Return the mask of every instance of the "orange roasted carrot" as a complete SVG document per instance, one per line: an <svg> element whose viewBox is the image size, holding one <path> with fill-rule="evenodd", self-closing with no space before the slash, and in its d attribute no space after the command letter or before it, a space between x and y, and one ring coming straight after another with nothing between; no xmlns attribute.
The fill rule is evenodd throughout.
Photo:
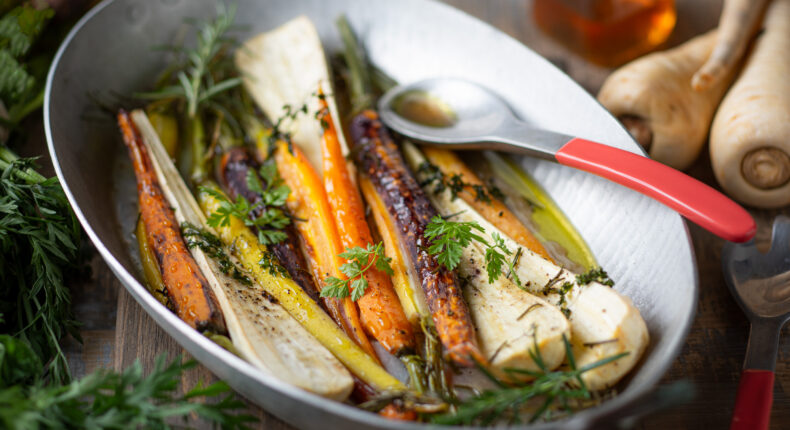
<svg viewBox="0 0 790 430"><path fill-rule="evenodd" d="M216 333L225 334L226 330L223 317L213 292L187 247L184 241L173 211L165 198L141 136L127 112L121 110L116 117L130 155L137 180L139 206L149 245L155 254L170 303L178 316L192 327L200 331L209 330Z"/></svg>
<svg viewBox="0 0 790 430"><path fill-rule="evenodd" d="M423 147L422 151L431 164L435 165L445 177L451 177L458 174L466 186L458 195L476 211L505 234L521 245L549 260L553 261L542 244L518 219L501 201L492 198L488 201L484 201L478 198L472 187L476 186L480 187L484 185L477 175L468 168L455 153L444 149Z"/></svg>
<svg viewBox="0 0 790 430"><path fill-rule="evenodd" d="M296 146L289 147L287 143L280 141L274 155L279 173L286 185L290 186L291 192L286 204L295 220L295 225L302 239L304 248L317 285L322 286L326 278L331 277L345 279L344 274L339 270L344 260L338 255L344 251L321 180L301 150ZM324 297L324 302L332 317L361 348L377 359L375 352L364 332L356 306L349 296L343 299Z"/></svg>
<svg viewBox="0 0 790 430"><path fill-rule="evenodd" d="M373 242L371 232L365 217L365 211L358 191L351 179L326 100L321 98L322 121L325 126L322 141L324 184L329 204L343 248L366 247ZM411 325L405 314L388 276L374 267L362 274L368 282L368 287L363 295L357 302L362 323L368 334L377 340L392 354L398 356L415 351L416 343Z"/></svg>

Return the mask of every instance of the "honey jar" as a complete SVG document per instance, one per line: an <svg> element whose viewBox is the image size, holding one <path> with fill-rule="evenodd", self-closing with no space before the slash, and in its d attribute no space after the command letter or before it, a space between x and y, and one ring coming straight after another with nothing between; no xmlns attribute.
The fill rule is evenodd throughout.
<svg viewBox="0 0 790 430"><path fill-rule="evenodd" d="M538 27L573 51L596 64L612 67L620 65L653 49L665 41L674 27L676 20L675 0L534 0L533 13Z"/></svg>

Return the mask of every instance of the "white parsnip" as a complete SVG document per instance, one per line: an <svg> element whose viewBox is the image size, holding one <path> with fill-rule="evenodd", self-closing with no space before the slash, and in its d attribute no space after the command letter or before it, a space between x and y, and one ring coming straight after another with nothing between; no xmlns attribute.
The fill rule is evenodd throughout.
<svg viewBox="0 0 790 430"><path fill-rule="evenodd" d="M697 37L673 49L648 55L623 66L608 77L598 94L598 100L629 129L632 134L654 159L677 169L686 169L696 160L705 143L714 113L734 75L734 70L730 70L723 78L703 92L693 91L690 86L691 77L712 53L718 33L713 31Z"/></svg>
<svg viewBox="0 0 790 430"><path fill-rule="evenodd" d="M558 313L560 308L569 311L570 339L577 366L584 366L627 351L627 356L585 373L582 377L591 390L599 390L613 386L634 367L641 357L649 342L647 327L639 311L628 298L611 288L595 282L579 286L575 274L558 266L529 250L520 247L517 243L496 228L461 199L451 199L447 193L437 195L428 193L437 209L443 216L453 214L453 221L474 222L484 228L481 236L493 244L493 234L497 234L504 239L507 248L513 256L521 248L521 255L515 265L515 272L526 291L515 286L499 289L498 293L510 293L522 297L499 302L500 306L517 303L530 303L531 297L551 305ZM413 144L405 143L402 147L405 156L413 169L426 159ZM571 283L571 288L565 293L558 292L565 283ZM479 263L475 268L466 270L483 270ZM544 323L557 321L550 316ZM465 253L463 260L468 257Z"/></svg>
<svg viewBox="0 0 790 430"><path fill-rule="evenodd" d="M271 121L276 121L286 113L286 105L295 110L306 105L307 112L296 115L295 119L284 122L283 131L291 132L292 141L301 148L317 172L322 173L320 140L323 132L320 121L315 114L320 108L317 90L322 89L337 130L342 130L339 114L333 94L329 70L321 41L313 23L306 16L299 16L277 28L248 40L236 51L235 62L243 78L244 85L256 103ZM339 132L338 137L344 155L349 154L343 133Z"/></svg>
<svg viewBox="0 0 790 430"><path fill-rule="evenodd" d="M707 91L725 78L733 70L743 57L746 52L749 43L758 29L762 15L768 0L725 0L718 28L715 47L709 57L692 78L691 85L695 91Z"/></svg>
<svg viewBox="0 0 790 430"><path fill-rule="evenodd" d="M741 74L723 101L716 114L712 127L710 141L710 152L713 169L719 183L729 195L745 204L766 208L775 208L790 205L790 0L774 0L766 11L763 31L758 37Z"/></svg>
<svg viewBox="0 0 790 430"><path fill-rule="evenodd" d="M304 389L332 399L343 400L349 395L353 386L353 379L344 366L275 301L268 299L263 289L258 284L246 285L222 273L217 263L196 246L190 250L212 289L224 314L225 320L233 345L243 358L266 373ZM187 222L210 231L205 222L205 216L175 167L143 111L132 111L132 117L143 138L146 147L151 155L152 163L168 203L173 207L176 219L180 223ZM236 264L234 257L228 253L229 257Z"/></svg>

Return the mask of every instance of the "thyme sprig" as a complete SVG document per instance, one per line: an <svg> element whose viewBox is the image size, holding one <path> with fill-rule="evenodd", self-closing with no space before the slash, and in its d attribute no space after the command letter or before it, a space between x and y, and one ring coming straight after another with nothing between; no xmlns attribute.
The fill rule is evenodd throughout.
<svg viewBox="0 0 790 430"><path fill-rule="evenodd" d="M547 418L555 409L570 415L581 406L583 401L593 399L593 394L587 387L581 375L587 372L617 360L629 354L625 352L608 357L582 367L577 367L570 342L563 336L568 365L566 370L558 370L552 371L547 367L534 338L533 347L529 352L531 358L538 367L538 371L509 368L504 369L506 379L498 378L482 366L478 365L483 374L496 385L496 389L488 390L457 403L455 412L435 416L431 418L433 423L451 425L478 425L485 426L505 420L510 424L520 424L523 414L530 413L528 422L532 423L542 418ZM535 379L529 382L521 382L526 377Z"/></svg>
<svg viewBox="0 0 790 430"><path fill-rule="evenodd" d="M359 300L364 294L368 286L368 281L363 275L374 267L392 277L394 273L390 265L391 258L385 257L383 244L380 242L376 244L368 244L366 248L359 247L349 248L339 256L349 261L340 267L341 272L346 276L346 280L332 276L326 278L324 286L320 292L321 297L327 297L344 298L350 295L353 301Z"/></svg>
<svg viewBox="0 0 790 430"><path fill-rule="evenodd" d="M231 260L225 251L220 239L211 233L188 222L183 222L180 227L186 243L189 248L199 247L205 254L216 261L223 274L231 276L240 282L245 285L252 285L251 281Z"/></svg>
<svg viewBox="0 0 790 430"><path fill-rule="evenodd" d="M504 193L494 186L487 187L481 184L464 182L462 174L453 174L448 177L439 167L427 161L423 161L417 168L417 176L425 178L418 183L422 188L432 187L432 192L436 194L449 190L451 194L451 200L455 200L462 192L467 191L474 194L475 200L490 204L494 200L504 200Z"/></svg>

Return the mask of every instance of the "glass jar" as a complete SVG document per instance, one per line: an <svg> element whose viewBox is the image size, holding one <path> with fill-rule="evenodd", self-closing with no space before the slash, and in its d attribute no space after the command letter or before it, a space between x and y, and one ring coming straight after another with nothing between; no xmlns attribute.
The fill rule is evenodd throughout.
<svg viewBox="0 0 790 430"><path fill-rule="evenodd" d="M665 41L674 27L676 20L675 0L534 0L533 14L537 24L541 29L570 49L594 63L611 67L620 65L653 49Z"/></svg>

